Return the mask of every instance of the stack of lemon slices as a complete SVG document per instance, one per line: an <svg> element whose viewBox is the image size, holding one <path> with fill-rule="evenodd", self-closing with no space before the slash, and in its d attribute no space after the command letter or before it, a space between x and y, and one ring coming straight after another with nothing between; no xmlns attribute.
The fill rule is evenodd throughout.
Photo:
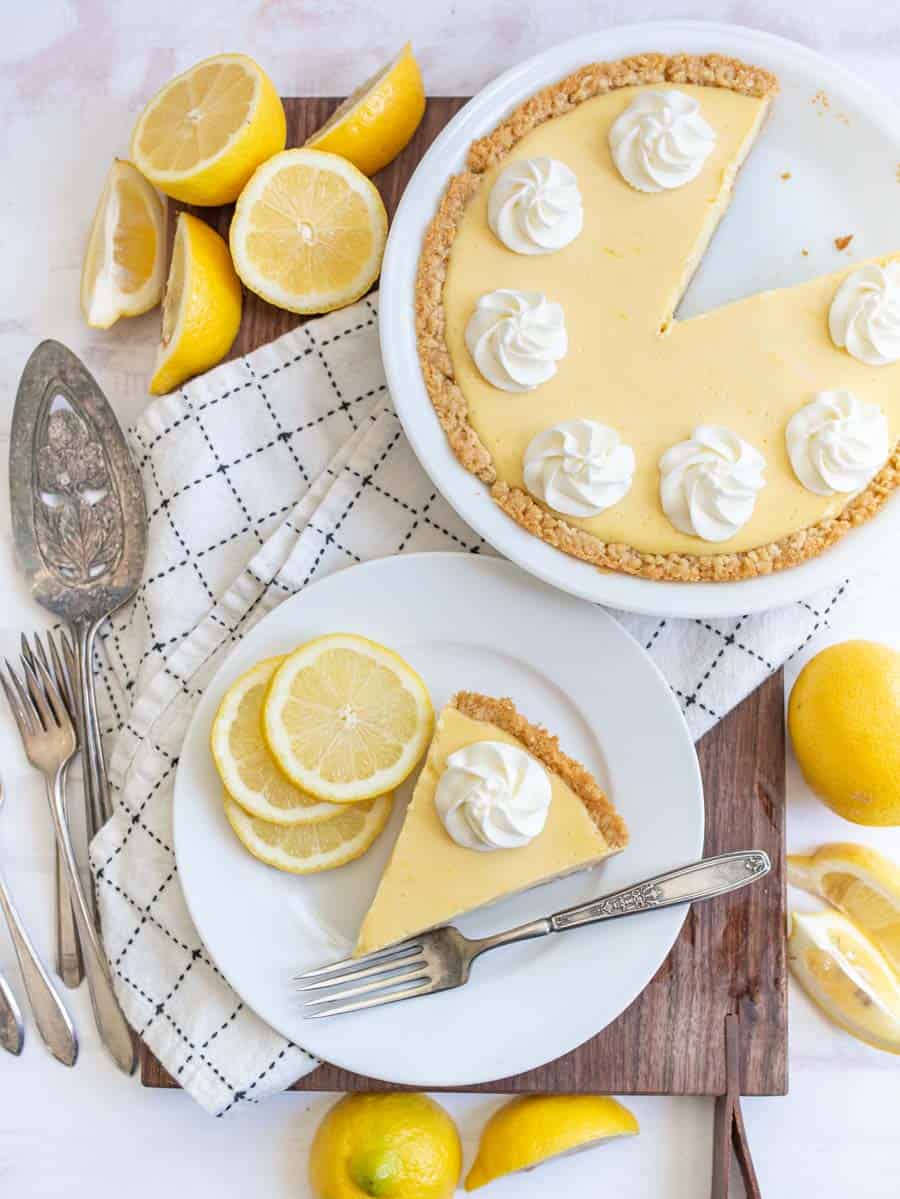
<svg viewBox="0 0 900 1199"><path fill-rule="evenodd" d="M236 835L254 856L273 867L294 873L311 873L338 867L364 854L382 830L390 814L394 790L405 780L420 759L432 736L434 709L420 676L396 653L365 638L350 634L335 634L314 639L286 655L262 660L233 683L221 702L211 729L211 751L224 788L225 813Z"/></svg>

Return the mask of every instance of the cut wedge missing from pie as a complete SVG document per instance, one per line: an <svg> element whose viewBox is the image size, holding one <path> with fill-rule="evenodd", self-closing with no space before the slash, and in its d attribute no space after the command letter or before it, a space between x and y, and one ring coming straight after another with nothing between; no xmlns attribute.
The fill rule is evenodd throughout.
<svg viewBox="0 0 900 1199"><path fill-rule="evenodd" d="M556 737L519 714L511 700L460 691L440 713L433 738L390 860L361 927L354 955L361 956L450 921L467 912L535 886L595 865L627 845L627 826L588 769L561 751Z"/></svg>
<svg viewBox="0 0 900 1199"><path fill-rule="evenodd" d="M729 203L738 170L751 150L778 89L772 74L727 57L648 54L617 62L590 65L531 97L469 150L466 170L451 178L421 250L416 292L417 347L427 390L457 459L488 486L496 503L526 530L557 548L600 567L654 579L693 581L739 580L782 569L818 555L877 511L900 481L900 252L789 288L761 293L685 321L673 314Z"/></svg>

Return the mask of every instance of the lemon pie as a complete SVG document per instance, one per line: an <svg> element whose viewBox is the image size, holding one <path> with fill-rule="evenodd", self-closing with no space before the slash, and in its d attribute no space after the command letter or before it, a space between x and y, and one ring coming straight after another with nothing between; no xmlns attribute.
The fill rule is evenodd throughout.
<svg viewBox="0 0 900 1199"><path fill-rule="evenodd" d="M556 737L525 719L509 699L498 699L470 692L459 692L440 713L431 745L412 797L397 842L361 928L354 955L359 956L403 940L426 929L446 923L464 913L542 883L594 865L626 846L628 833L624 822L586 767L561 752Z"/></svg>
<svg viewBox="0 0 900 1199"><path fill-rule="evenodd" d="M771 73L726 57L648 54L617 62L590 65L533 96L470 148L465 169L451 179L421 249L416 292L417 341L425 385L454 452L513 520L551 545L600 567L656 579L707 581L744 579L794 565L822 552L880 508L900 479L900 252L792 287L761 293L691 319L675 320L676 308L730 200L736 175L758 136L779 87Z"/></svg>

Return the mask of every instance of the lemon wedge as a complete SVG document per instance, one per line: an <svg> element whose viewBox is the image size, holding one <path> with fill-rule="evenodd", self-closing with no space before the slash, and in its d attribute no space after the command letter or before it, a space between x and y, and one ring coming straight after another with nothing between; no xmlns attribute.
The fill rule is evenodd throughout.
<svg viewBox="0 0 900 1199"><path fill-rule="evenodd" d="M414 768L429 742L433 726L433 711L426 687L416 672L396 653L365 638L349 634L335 634L313 640L288 655L273 675L263 707L263 731L269 748L281 771L302 790L323 800L336 803L358 802L397 788Z"/></svg>
<svg viewBox="0 0 900 1199"><path fill-rule="evenodd" d="M226 793L224 797L225 814L236 835L252 855L262 862L288 873L307 874L329 870L351 862L366 852L383 829L390 815L393 797L389 793L360 804L344 805L336 817L315 823L289 826L267 822L249 814Z"/></svg>
<svg viewBox="0 0 900 1199"><path fill-rule="evenodd" d="M236 271L247 287L273 305L299 313L325 312L347 305L366 293L379 274L387 233L387 214L376 187L348 161L335 155L303 148L284 151L263 164L255 173L238 199L230 232L230 245Z"/></svg>
<svg viewBox="0 0 900 1199"><path fill-rule="evenodd" d="M557 1157L588 1149L611 1138L638 1134L640 1126L632 1113L612 1097L586 1095L574 1096L564 1095L542 1096L533 1095L515 1098L494 1112L483 1129L477 1155L465 1182L466 1191L475 1190L500 1177L526 1170Z"/></svg>
<svg viewBox="0 0 900 1199"><path fill-rule="evenodd" d="M339 155L347 159L366 175L373 175L394 159L410 141L422 119L426 103L421 72L408 42L399 54L368 80L340 105L328 120L305 144L309 147Z"/></svg>
<svg viewBox="0 0 900 1199"><path fill-rule="evenodd" d="M863 845L851 843L833 843L823 845L810 856L787 855L787 880L794 886L821 897L850 918L881 950L900 978L900 867L880 853Z"/></svg>
<svg viewBox="0 0 900 1199"><path fill-rule="evenodd" d="M251 58L240 54L221 54L203 60L165 85L144 109L132 133L131 156L138 169L165 194L190 204L219 205L234 201L258 165L284 148L286 139L285 113L277 92L269 77Z"/></svg>
<svg viewBox="0 0 900 1199"><path fill-rule="evenodd" d="M161 199L153 187L130 162L116 159L107 176L92 223L81 275L81 305L87 323L94 328L110 328L120 317L141 315L158 303L162 294L165 271L165 213Z"/></svg>
<svg viewBox="0 0 900 1199"><path fill-rule="evenodd" d="M261 729L262 708L266 689L275 671L284 659L280 656L261 661L235 681L225 694L213 721L210 740L212 754L222 782L230 796L250 814L272 823L287 825L314 823L334 817L343 810L340 806L320 801L299 790L280 772L266 746Z"/></svg>
<svg viewBox="0 0 900 1199"><path fill-rule="evenodd" d="M900 982L883 955L854 924L838 912L824 911L816 914L792 913L790 934L788 940L788 961L794 976L810 997L831 1020L862 1041L887 1052L900 1053Z"/></svg>
<svg viewBox="0 0 900 1199"><path fill-rule="evenodd" d="M201 219L181 212L178 217L169 274L163 303L161 340L150 388L151 394L164 394L194 375L218 363L228 352L238 332L242 309L242 292L224 240Z"/></svg>

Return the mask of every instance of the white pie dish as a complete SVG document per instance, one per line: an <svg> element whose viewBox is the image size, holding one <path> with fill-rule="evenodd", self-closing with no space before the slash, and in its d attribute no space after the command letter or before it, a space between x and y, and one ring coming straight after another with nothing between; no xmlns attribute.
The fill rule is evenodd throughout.
<svg viewBox="0 0 900 1199"><path fill-rule="evenodd" d="M542 86L589 62L653 50L727 53L775 71L782 85L769 121L743 170L731 205L680 310L687 316L771 287L781 287L835 271L858 260L897 249L895 175L900 154L900 117L893 105L850 74L793 42L737 26L688 21L641 24L584 36L548 50L504 74L475 97L437 137L407 187L392 226L382 272L380 331L387 380L404 429L423 467L460 516L505 556L553 586L590 600L653 615L724 617L765 610L805 597L858 571L900 532L900 502L893 498L872 522L851 532L825 554L783 572L734 583L668 583L603 571L563 554L520 528L495 505L486 488L455 460L427 396L418 365L413 314L415 275L423 234L437 207L448 177L462 166L471 140L490 131L509 110ZM834 239L853 232L849 251L837 252ZM758 214L774 211L777 196L777 223L760 220ZM828 102L812 102L824 92Z"/></svg>

